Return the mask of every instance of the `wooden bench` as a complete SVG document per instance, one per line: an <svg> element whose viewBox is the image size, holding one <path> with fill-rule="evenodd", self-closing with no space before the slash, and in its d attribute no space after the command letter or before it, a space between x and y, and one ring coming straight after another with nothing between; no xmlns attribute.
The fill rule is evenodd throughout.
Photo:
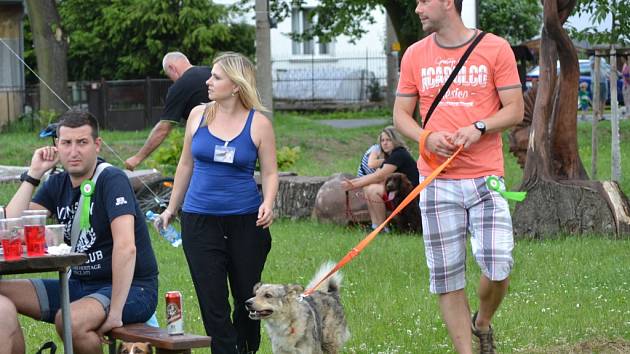
<svg viewBox="0 0 630 354"><path fill-rule="evenodd" d="M191 353L192 348L210 347L211 337L190 334L176 335L169 335L166 329L151 327L143 323L131 324L121 327L113 329L109 334L110 341L109 348L109 354L116 354L116 340L128 342L149 342L156 350L156 354L180 354Z"/></svg>

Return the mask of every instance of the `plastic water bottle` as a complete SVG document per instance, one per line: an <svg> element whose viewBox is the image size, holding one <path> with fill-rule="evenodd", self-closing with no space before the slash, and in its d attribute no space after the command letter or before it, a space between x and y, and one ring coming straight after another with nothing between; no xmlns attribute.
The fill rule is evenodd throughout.
<svg viewBox="0 0 630 354"><path fill-rule="evenodd" d="M159 234L167 240L174 247L180 246L182 241L180 232L176 230L174 226L170 224L164 229L161 224L161 220L159 219L159 215L150 210L146 212L146 216L147 220L154 224L155 220L157 219L159 220L156 228Z"/></svg>
<svg viewBox="0 0 630 354"><path fill-rule="evenodd" d="M145 324L151 327L159 328L159 323L155 311L151 318L147 321L146 320Z"/></svg>

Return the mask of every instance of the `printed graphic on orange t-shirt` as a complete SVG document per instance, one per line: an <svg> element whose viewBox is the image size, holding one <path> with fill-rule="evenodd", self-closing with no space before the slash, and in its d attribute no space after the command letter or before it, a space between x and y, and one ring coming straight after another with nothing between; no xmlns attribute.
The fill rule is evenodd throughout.
<svg viewBox="0 0 630 354"><path fill-rule="evenodd" d="M514 55L508 43L501 38L488 33L479 43L462 67L451 85L430 118L426 128L432 131L444 131L453 132L460 128L493 115L500 109L501 104L497 90L514 89L521 87ZM433 101L472 41L455 48L441 47L435 40L435 36L431 35L409 47L403 56L397 95L402 96L419 97L421 116L425 117ZM503 157L501 137L500 133L483 134L479 141L460 153L439 178L473 178L491 175L503 176ZM433 170L420 158L417 165L422 176L426 176Z"/></svg>

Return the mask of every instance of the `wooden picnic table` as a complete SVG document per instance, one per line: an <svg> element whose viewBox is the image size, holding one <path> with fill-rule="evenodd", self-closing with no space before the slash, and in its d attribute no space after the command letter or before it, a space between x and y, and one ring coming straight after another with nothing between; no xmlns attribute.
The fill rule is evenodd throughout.
<svg viewBox="0 0 630 354"><path fill-rule="evenodd" d="M69 270L71 266L83 264L87 261L87 256L83 253L70 253L66 255L48 255L32 257L23 256L20 260L6 261L3 256L0 256L0 275L11 274L20 274L46 272L57 271L59 274L62 318L64 331L63 335L64 353L69 354L73 354L72 341L72 337L70 321L70 307L68 281L69 277Z"/></svg>

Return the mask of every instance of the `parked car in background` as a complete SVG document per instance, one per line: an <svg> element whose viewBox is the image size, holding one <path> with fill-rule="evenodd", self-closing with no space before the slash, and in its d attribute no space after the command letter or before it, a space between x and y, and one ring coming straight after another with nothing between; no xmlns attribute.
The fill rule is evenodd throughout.
<svg viewBox="0 0 630 354"><path fill-rule="evenodd" d="M588 89L589 95L592 99L591 82L591 67L589 59L580 59L579 62L580 76L578 86L576 86L576 96L579 88L579 83L584 82L588 83ZM537 66L526 73L526 87L530 89L539 77L540 66ZM620 105L623 105L623 96L622 92L623 80L620 72L617 71L618 78L617 85L617 98ZM603 71L607 73L606 78L607 80L609 78L611 67L606 61L602 59L601 64ZM608 90L607 104L610 104L610 90ZM559 61L558 63L558 71L559 69ZM602 81L605 78L601 78Z"/></svg>

